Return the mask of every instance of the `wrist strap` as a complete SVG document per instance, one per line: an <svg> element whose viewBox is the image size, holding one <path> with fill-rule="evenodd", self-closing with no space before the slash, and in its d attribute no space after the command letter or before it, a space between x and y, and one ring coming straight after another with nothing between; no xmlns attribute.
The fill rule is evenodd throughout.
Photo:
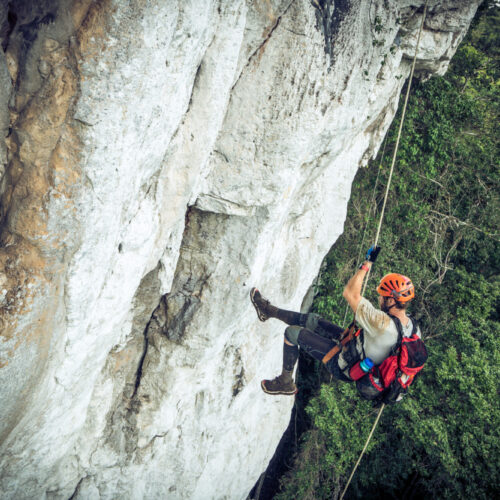
<svg viewBox="0 0 500 500"><path fill-rule="evenodd" d="M367 272L370 270L370 267L363 263L363 264L360 265L360 269L361 269Z"/></svg>

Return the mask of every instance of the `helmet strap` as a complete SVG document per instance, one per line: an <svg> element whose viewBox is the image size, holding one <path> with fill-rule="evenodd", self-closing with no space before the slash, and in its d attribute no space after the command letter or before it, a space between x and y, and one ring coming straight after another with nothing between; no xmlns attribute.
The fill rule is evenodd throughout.
<svg viewBox="0 0 500 500"><path fill-rule="evenodd" d="M388 313L393 306L394 308L394 305L388 306L387 301L390 297L382 296L383 298L381 309L383 312Z"/></svg>

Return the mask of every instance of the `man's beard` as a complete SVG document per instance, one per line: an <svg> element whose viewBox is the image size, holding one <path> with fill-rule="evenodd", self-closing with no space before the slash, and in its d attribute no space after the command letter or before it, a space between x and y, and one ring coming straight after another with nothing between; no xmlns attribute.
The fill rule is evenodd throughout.
<svg viewBox="0 0 500 500"><path fill-rule="evenodd" d="M386 301L385 299L384 299L381 306L381 310L386 313L389 313L389 309L391 309L387 306Z"/></svg>

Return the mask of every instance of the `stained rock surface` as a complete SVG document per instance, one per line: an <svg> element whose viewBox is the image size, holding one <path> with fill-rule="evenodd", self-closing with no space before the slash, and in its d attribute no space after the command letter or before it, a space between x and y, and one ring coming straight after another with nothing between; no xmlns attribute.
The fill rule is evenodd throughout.
<svg viewBox="0 0 500 500"><path fill-rule="evenodd" d="M272 455L287 424L293 399L267 396L260 390L260 380L280 372L283 325L276 320L259 323L247 295L255 284L278 305L297 310L326 253L342 231L352 179L357 169L376 153L394 115L400 93L411 67L424 1L234 0L129 0L1 0L0 5L0 307L0 497L5 498L173 498L178 499L245 498ZM418 77L444 72L480 1L430 0L417 61Z"/></svg>

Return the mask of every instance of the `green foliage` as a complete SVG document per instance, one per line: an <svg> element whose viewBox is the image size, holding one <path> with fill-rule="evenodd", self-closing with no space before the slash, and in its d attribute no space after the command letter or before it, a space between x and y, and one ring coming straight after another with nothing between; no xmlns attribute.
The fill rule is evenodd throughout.
<svg viewBox="0 0 500 500"><path fill-rule="evenodd" d="M446 76L413 86L380 241L382 249L367 291L368 299L375 300L374 284L387 272L400 272L413 278L417 293L411 312L419 319L430 354L428 364L402 404L387 407L345 498L412 498L496 498L500 481L500 325L498 315L500 297L498 216L499 212L498 126L499 120L499 8L484 4L470 32L459 49ZM289 475L278 498L338 498L364 444L377 412L368 403L359 399L352 385L333 380L316 365L308 382L317 389L306 410L313 428L306 434L293 471ZM344 233L327 256L317 289L314 310L344 326L350 319L341 292L375 233L399 123L397 116L388 134L384 156L367 169L361 170L355 179Z"/></svg>

